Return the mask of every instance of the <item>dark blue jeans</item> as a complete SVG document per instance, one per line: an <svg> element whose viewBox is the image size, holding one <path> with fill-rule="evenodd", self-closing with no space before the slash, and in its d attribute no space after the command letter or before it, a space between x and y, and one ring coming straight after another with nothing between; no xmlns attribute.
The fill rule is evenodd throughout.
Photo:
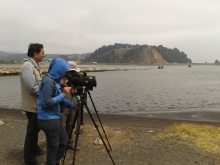
<svg viewBox="0 0 220 165"><path fill-rule="evenodd" d="M43 130L46 136L47 142L47 165L56 165L56 162L60 160L64 155L68 144L68 136L60 120L61 119L55 119L53 120L38 120L39 127Z"/></svg>
<svg viewBox="0 0 220 165"><path fill-rule="evenodd" d="M37 113L27 112L26 110L26 115L28 120L27 129L25 140L24 147L24 159L25 165L33 165L37 163L37 161L35 155L37 155L40 151L40 147L38 145L38 134L40 130L39 125L38 127Z"/></svg>

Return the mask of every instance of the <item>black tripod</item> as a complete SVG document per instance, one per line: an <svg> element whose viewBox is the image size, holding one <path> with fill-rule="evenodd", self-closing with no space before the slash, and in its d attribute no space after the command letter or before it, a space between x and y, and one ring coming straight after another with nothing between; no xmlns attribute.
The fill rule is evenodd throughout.
<svg viewBox="0 0 220 165"><path fill-rule="evenodd" d="M75 163L75 159L77 148L78 141L80 132L80 126L83 125L83 111L84 105L86 109L97 131L104 145L109 156L112 161L113 165L115 165L115 163L110 153L110 151L112 151L111 147L104 129L102 123L100 119L97 111L88 88L87 86L83 91L82 94L78 95L80 96L79 102L78 100L80 106L75 116L75 119L74 119L70 135L71 136L76 122L76 126L75 135L76 133L75 140L75 144L74 148L73 157L72 165L76 164ZM108 143L110 149L107 148L105 141L104 141L102 136L94 119L88 107L87 102L87 94L88 94L94 109L100 124L102 128L102 130ZM64 157L62 165L64 164L65 159L68 147L67 148ZM70 139L70 137L68 138ZM70 140L69 141L70 144Z"/></svg>

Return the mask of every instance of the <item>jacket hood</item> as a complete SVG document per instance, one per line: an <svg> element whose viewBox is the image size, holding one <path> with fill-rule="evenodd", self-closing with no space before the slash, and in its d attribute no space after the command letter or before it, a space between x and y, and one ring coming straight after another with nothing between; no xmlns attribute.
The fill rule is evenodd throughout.
<svg viewBox="0 0 220 165"><path fill-rule="evenodd" d="M57 58L53 60L50 65L48 73L49 73L51 77L55 80L57 80L61 79L64 74L71 68L64 59L60 58Z"/></svg>
<svg viewBox="0 0 220 165"><path fill-rule="evenodd" d="M34 65L34 67L38 69L39 70L40 69L38 63L35 62L33 58L25 58L23 62L28 61Z"/></svg>

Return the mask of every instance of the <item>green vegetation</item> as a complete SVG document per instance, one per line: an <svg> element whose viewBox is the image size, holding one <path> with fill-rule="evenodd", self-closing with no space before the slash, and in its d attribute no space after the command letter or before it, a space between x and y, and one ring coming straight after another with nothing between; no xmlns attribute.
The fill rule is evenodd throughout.
<svg viewBox="0 0 220 165"><path fill-rule="evenodd" d="M0 64L14 64L14 61L8 61L0 60Z"/></svg>
<svg viewBox="0 0 220 165"><path fill-rule="evenodd" d="M219 65L220 65L220 62L216 59L214 63L214 64Z"/></svg>
<svg viewBox="0 0 220 165"><path fill-rule="evenodd" d="M177 48L171 49L167 49L169 48L164 47L161 45L157 46L159 47L153 46L162 56L166 61L171 63L175 62L180 63L192 63L191 59L188 59L186 54L184 52L180 52Z"/></svg>
<svg viewBox="0 0 220 165"><path fill-rule="evenodd" d="M215 154L219 154L220 152L220 128L215 126L205 125L188 124L182 123L184 124L174 125L169 127L162 133L158 134L155 138L157 140L164 140L172 142L174 144L182 144L190 146L192 148L201 152L207 152Z"/></svg>

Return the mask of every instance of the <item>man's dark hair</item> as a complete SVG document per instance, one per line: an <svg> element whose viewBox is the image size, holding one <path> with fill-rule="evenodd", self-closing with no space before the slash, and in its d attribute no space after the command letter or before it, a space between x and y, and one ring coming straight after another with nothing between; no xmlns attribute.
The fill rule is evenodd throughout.
<svg viewBox="0 0 220 165"><path fill-rule="evenodd" d="M35 53L39 54L41 50L42 48L43 50L43 45L38 43L33 43L29 44L29 46L27 56L32 57L34 56L34 52Z"/></svg>

